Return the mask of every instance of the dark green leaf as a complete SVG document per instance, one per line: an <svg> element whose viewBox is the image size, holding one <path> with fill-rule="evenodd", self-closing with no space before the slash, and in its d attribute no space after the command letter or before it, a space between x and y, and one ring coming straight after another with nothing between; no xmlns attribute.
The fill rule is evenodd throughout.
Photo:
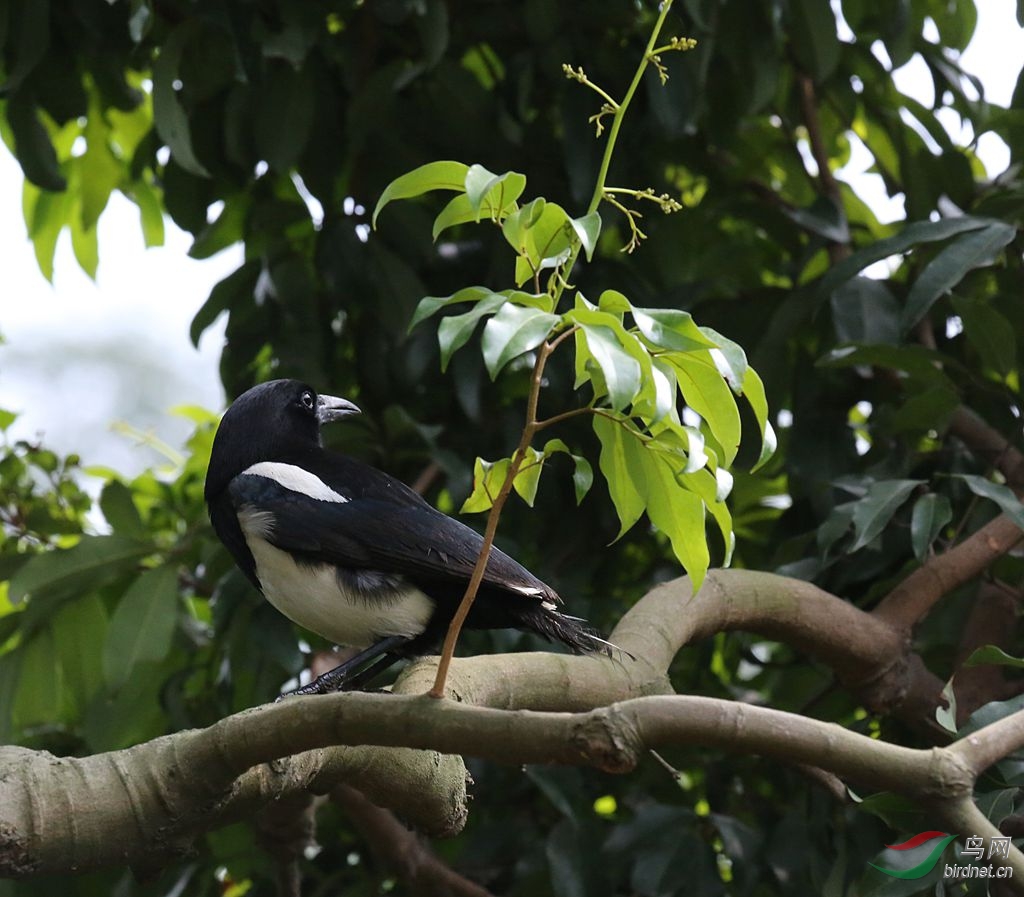
<svg viewBox="0 0 1024 897"><path fill-rule="evenodd" d="M52 625L55 647L60 663L66 691L73 699L76 716L84 711L89 702L101 689L103 684L102 651L107 629L107 617L104 603L97 595L88 595L82 598L66 603L54 617Z"/></svg>
<svg viewBox="0 0 1024 897"><path fill-rule="evenodd" d="M6 105L7 118L15 141L14 151L28 180L43 190L52 191L64 191L68 184L59 165L56 152L46 130L38 118L37 111L29 96L20 92L11 96Z"/></svg>
<svg viewBox="0 0 1024 897"><path fill-rule="evenodd" d="M885 284L877 280L858 276L845 283L833 292L830 300L836 337L839 342L898 345L900 339L900 308L898 302Z"/></svg>
<svg viewBox="0 0 1024 897"><path fill-rule="evenodd" d="M103 652L103 669L106 680L112 688L119 688L131 677L138 664L162 661L169 652L178 617L178 605L177 570L173 565L167 564L147 571L138 577L126 591L111 617Z"/></svg>
<svg viewBox="0 0 1024 897"><path fill-rule="evenodd" d="M40 590L71 589L79 582L91 582L96 574L112 576L131 568L136 562L153 551L152 546L117 534L103 536L85 536L72 548L45 552L34 557L20 569L10 581L9 596L13 604Z"/></svg>
<svg viewBox="0 0 1024 897"><path fill-rule="evenodd" d="M856 503L852 518L856 539L850 551L856 551L873 541L882 531L902 504L906 501L913 490L924 481L918 480L883 480L872 484L865 497Z"/></svg>
<svg viewBox="0 0 1024 897"><path fill-rule="evenodd" d="M952 518L952 509L949 500L946 496L933 493L928 493L917 500L914 506L911 522L911 536L914 553L919 560L924 560L932 543Z"/></svg>
<svg viewBox="0 0 1024 897"><path fill-rule="evenodd" d="M835 15L828 0L791 0L789 7L791 11L792 48L801 67L820 83L830 76L839 62L841 44L838 39Z"/></svg>
<svg viewBox="0 0 1024 897"><path fill-rule="evenodd" d="M1024 506L1011 489L1006 486L994 483L980 476L954 474L957 478L962 479L975 494L994 502L1020 527L1024 530Z"/></svg>
<svg viewBox="0 0 1024 897"><path fill-rule="evenodd" d="M909 292L902 317L902 325L905 332L923 318L935 301L961 281L967 272L981 266L991 264L996 253L1008 244L1016 236L1016 228L1002 222L993 222L981 229L960 236L938 254L925 268Z"/></svg>
<svg viewBox="0 0 1024 897"><path fill-rule="evenodd" d="M928 221L911 223L899 234L873 243L833 266L822 280L819 290L823 296L827 296L840 285L873 263L907 251L920 244L941 241L965 232L982 229L993 223L990 219L962 217L941 219L935 222Z"/></svg>
<svg viewBox="0 0 1024 897"><path fill-rule="evenodd" d="M178 98L174 85L177 79L182 55L193 28L187 21L176 28L167 39L152 67L154 122L158 133L168 146L175 161L185 170L195 175L208 177L209 173L198 160L193 149L190 121Z"/></svg>
<svg viewBox="0 0 1024 897"><path fill-rule="evenodd" d="M964 326L964 334L986 364L1003 376L1015 369L1017 345L1014 327L1006 317L997 311L988 303L977 299L954 296L952 300L953 308L960 317Z"/></svg>
<svg viewBox="0 0 1024 897"><path fill-rule="evenodd" d="M139 540L145 536L145 529L138 511L134 503L131 490L119 480L111 480L104 487L100 496L100 508L107 522L118 534Z"/></svg>

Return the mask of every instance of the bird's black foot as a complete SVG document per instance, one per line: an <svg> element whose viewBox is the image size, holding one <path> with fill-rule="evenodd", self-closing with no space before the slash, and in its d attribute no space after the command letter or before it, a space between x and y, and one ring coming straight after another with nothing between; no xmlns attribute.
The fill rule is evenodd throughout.
<svg viewBox="0 0 1024 897"><path fill-rule="evenodd" d="M294 696L303 696L327 694L338 691L359 689L387 667L394 663L397 657L387 653L393 649L408 642L408 638L397 636L391 636L376 643L335 668L328 671L307 684L296 689L281 694L276 700Z"/></svg>

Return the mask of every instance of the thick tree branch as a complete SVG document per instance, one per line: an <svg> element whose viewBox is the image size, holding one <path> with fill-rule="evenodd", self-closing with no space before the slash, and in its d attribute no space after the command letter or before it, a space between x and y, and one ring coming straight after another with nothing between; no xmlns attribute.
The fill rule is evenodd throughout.
<svg viewBox="0 0 1024 897"><path fill-rule="evenodd" d="M830 666L843 684L880 712L897 712L910 718L930 718L939 699L943 683L923 666L919 658L910 652L903 634L888 624L809 583L777 575L741 570L712 570L698 593L692 595L688 579L680 579L658 586L625 615L610 637L616 644L642 657L654 669L665 670L680 647L721 631L748 630L791 645Z"/></svg>
<svg viewBox="0 0 1024 897"><path fill-rule="evenodd" d="M930 558L885 596L873 611L875 617L908 635L913 626L925 616L937 601L954 589L975 577L1024 538L1024 533L1006 514L1002 514L944 553Z"/></svg>
<svg viewBox="0 0 1024 897"><path fill-rule="evenodd" d="M949 431L960 439L974 452L983 457L1002 473L1011 487L1024 487L1024 454L977 414L965 406L960 406L953 414L950 421Z"/></svg>
<svg viewBox="0 0 1024 897"><path fill-rule="evenodd" d="M374 744L435 749L447 753L457 752L505 763L556 763L590 765L609 772L629 772L647 749L676 745L711 747L733 752L752 753L788 762L810 763L858 784L944 805L969 798L976 773L1024 743L1023 713L999 722L948 748L918 750L885 743L836 726L789 713L722 700L687 696L656 696L634 699L585 713L503 711L416 696L346 693L289 700L233 715L202 731L183 733L176 739L178 760L191 769L217 755L224 766L241 771L298 750L310 750L332 744ZM67 857L25 857L4 869L5 874L67 870ZM32 825L29 807L4 805L2 831L24 831ZM89 824L88 807L80 807L77 816Z"/></svg>
<svg viewBox="0 0 1024 897"><path fill-rule="evenodd" d="M435 660L413 664L393 687L407 696L363 695L295 699L233 716L204 731L179 733L124 751L75 760L10 747L0 751L0 867L13 876L114 864L160 863L185 851L198 833L249 815L268 801L299 792L326 793L344 781L355 781L374 803L393 808L417 828L436 834L457 832L466 816L465 769L459 757L407 749L425 745L513 762L581 762L617 770L629 768L642 744L674 743L675 737L727 749L763 750L740 737L715 735L708 720L715 714L754 732L744 709L722 702L700 705L705 729L690 733L674 724L660 732L646 718L637 744L614 708L583 714L508 712L491 708L586 711L643 696L672 694L664 672L681 646L723 630L749 630L784 641L830 665L847 685L902 713L934 708L941 685L907 650L904 640L886 624L810 584L773 575L738 571L712 571L696 596L685 578L655 588L625 616L611 638L638 659L570 656L540 653L455 659L448 691L460 703L413 698L430 686ZM762 752L858 777L849 759L834 761L832 735L822 741L820 723L789 715L764 717L760 709L757 718L779 743ZM888 763L887 755L875 753L860 773ZM880 788L896 783L873 773ZM569 719L579 724L566 742Z"/></svg>

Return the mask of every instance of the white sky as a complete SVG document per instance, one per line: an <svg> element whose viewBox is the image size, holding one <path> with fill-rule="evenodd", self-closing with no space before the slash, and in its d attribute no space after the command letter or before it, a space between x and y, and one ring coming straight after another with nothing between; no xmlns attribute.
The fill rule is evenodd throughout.
<svg viewBox="0 0 1024 897"><path fill-rule="evenodd" d="M174 404L195 404L220 409L224 400L217 373L223 322L206 335L197 352L187 337L191 320L214 284L241 264L241 248L237 245L201 263L186 257L190 239L167 220L167 241L161 249L144 249L136 207L116 192L100 220L100 265L96 284L83 274L74 259L66 233L58 245L53 286L40 275L21 215L21 172L12 156L0 145L0 244L3 248L0 294L0 332L7 342L0 347L0 406L22 414L11 433L23 439L42 433L47 444L61 452L80 451L86 464L102 464L131 475L160 457L110 430L112 422L123 421L140 430L151 431L177 448L191 426L167 413ZM988 101L1007 106L1024 56L1024 34L1015 21L1015 0L979 0L979 30L963 58L964 67L983 80ZM886 198L878 176L862 174L868 163L866 155L856 155L843 175L886 221L902 218L902 200ZM933 86L919 57L896 73L900 89L929 105ZM978 149L992 177L1007 166L1008 151L998 138L985 134ZM961 133L955 116L944 123L957 140L967 143L973 135Z"/></svg>

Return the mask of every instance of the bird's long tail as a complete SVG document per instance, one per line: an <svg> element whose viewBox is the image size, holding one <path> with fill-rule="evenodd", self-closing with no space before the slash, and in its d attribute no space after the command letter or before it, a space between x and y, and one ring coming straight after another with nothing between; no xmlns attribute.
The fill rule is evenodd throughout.
<svg viewBox="0 0 1024 897"><path fill-rule="evenodd" d="M577 654L601 653L611 657L617 652L635 660L634 656L601 637L596 629L590 626L584 619L564 614L558 611L544 608L529 617L528 624L533 631L550 640L564 644Z"/></svg>

